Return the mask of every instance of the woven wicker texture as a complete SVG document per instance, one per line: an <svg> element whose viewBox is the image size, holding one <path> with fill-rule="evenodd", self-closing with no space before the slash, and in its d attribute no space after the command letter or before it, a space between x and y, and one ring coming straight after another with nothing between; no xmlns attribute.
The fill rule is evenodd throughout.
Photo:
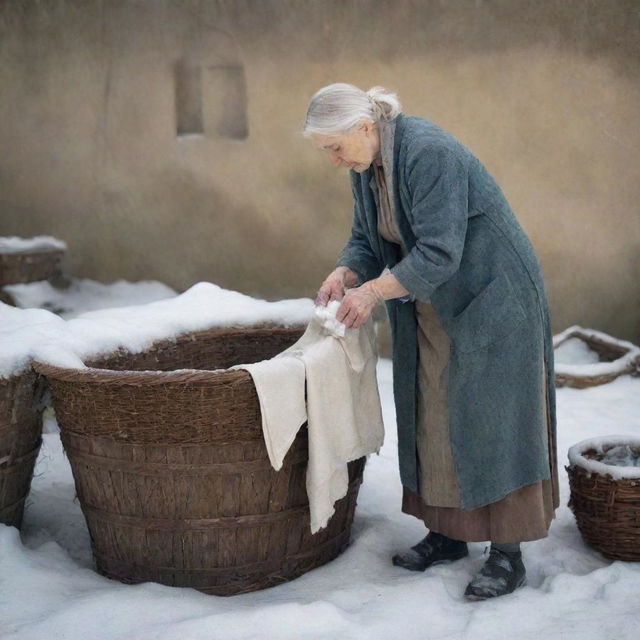
<svg viewBox="0 0 640 640"><path fill-rule="evenodd" d="M564 467L568 473L571 494L568 505L575 515L578 527L585 541L608 558L616 560L640 561L640 479L615 479L610 476L592 472L591 475L582 467L572 465ZM595 450L584 452L585 457L600 458Z"/></svg>
<svg viewBox="0 0 640 640"><path fill-rule="evenodd" d="M557 387L567 386L577 388L584 388L608 383L623 374L630 373L637 375L640 371L640 360L629 363L629 365L616 371L610 373L599 375L574 375L555 372L555 383ZM575 332L568 335L566 339L572 337L576 337L584 341L590 349L596 352L601 362L613 362L628 353L628 349L614 342L607 341L598 337L580 332Z"/></svg>
<svg viewBox="0 0 640 640"><path fill-rule="evenodd" d="M0 522L12 526L21 527L25 501L28 493L35 463L41 443L44 379L32 371L6 379L0 380Z"/></svg>
<svg viewBox="0 0 640 640"><path fill-rule="evenodd" d="M170 371L177 368L217 369L272 357L297 340L304 328L259 327L218 329L181 336L176 342L161 341L143 354L119 353L91 363L89 370L69 371L37 363L35 367L48 377L64 446L71 464L78 495L89 529L99 572L125 582L153 581L176 586L190 586L210 594L230 595L268 587L296 577L337 557L347 545L366 458L349 463L349 494L336 503L336 510L327 527L314 535L310 533L308 499L306 493L307 429L302 427L279 472L272 470L263 440L259 402L250 374L245 371ZM108 364L111 370L97 368Z"/></svg>
<svg viewBox="0 0 640 640"><path fill-rule="evenodd" d="M64 249L51 248L20 252L4 253L0 252L0 287L8 284L25 283L49 279L58 273L61 261L65 253Z"/></svg>

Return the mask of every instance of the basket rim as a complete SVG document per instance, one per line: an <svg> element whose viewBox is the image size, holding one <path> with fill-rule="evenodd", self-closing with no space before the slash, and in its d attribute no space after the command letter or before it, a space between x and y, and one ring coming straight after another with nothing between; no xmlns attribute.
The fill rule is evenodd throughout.
<svg viewBox="0 0 640 640"><path fill-rule="evenodd" d="M640 346L627 340L620 339L599 330L586 328L579 325L572 325L561 332L553 336L553 343L554 349L569 339L575 337L581 338L585 341L596 340L604 342L627 352L632 351L636 351L640 352Z"/></svg>
<svg viewBox="0 0 640 640"><path fill-rule="evenodd" d="M600 461L586 458L583 454L589 450L594 450L599 453L605 453L609 448L622 445L630 445L640 447L640 436L628 434L612 434L599 437L585 439L571 446L568 451L568 457L571 467L577 467L589 473L596 473L602 475L610 475L614 479L640 479L640 467L630 467L610 465Z"/></svg>
<svg viewBox="0 0 640 640"><path fill-rule="evenodd" d="M34 359L31 363L33 370L49 378L65 382L104 383L136 385L147 385L219 382L231 382L251 379L250 373L242 368L242 363L228 368L210 369L198 369L184 368L165 371L161 370L145 370L111 369L104 367L88 366L81 368L62 367ZM193 339L199 336L211 335L258 334L263 332L276 330L296 332L303 331L307 325L301 324L288 325L276 323L263 323L256 325L230 325L222 327L215 327L182 333L176 336L159 338L143 351L151 351L166 343L174 343L182 339ZM95 359L105 359L118 356L137 355L125 349L115 349L114 351L90 356Z"/></svg>
<svg viewBox="0 0 640 640"><path fill-rule="evenodd" d="M228 369L211 370L199 369L179 369L167 371L155 370L118 370L89 367L82 369L65 368L40 362L33 362L33 369L48 378L66 382L99 383L115 383L136 385L145 384L189 383L219 381L223 375L226 381L231 381L234 375L239 379L243 377L242 372L238 372Z"/></svg>
<svg viewBox="0 0 640 640"><path fill-rule="evenodd" d="M68 250L56 247L40 247L35 249L28 249L13 251L4 251L0 248L0 259L17 256L21 257L25 256L54 254L58 253L63 255Z"/></svg>

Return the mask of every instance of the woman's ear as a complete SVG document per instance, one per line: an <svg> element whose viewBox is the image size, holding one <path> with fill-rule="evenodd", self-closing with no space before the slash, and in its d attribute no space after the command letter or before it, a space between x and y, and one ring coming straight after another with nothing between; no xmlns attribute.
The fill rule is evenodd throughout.
<svg viewBox="0 0 640 640"><path fill-rule="evenodd" d="M365 136L370 136L372 133L375 127L375 123L374 123L370 121L364 120L359 127L359 129L364 131Z"/></svg>

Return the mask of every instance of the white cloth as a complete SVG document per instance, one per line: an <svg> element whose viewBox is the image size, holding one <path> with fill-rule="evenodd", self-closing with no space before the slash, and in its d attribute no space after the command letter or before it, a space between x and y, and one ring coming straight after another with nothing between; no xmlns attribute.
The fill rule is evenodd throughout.
<svg viewBox="0 0 640 640"><path fill-rule="evenodd" d="M289 354L281 353L270 359L254 363L233 366L231 369L246 369L252 376L259 400L262 419L262 429L266 447L271 464L275 470L279 470L288 451L299 429L307 419L307 413L305 399L305 363L297 357Z"/></svg>
<svg viewBox="0 0 640 640"><path fill-rule="evenodd" d="M260 400L263 432L272 467L281 469L282 462L301 425L307 420L309 440L309 459L306 477L306 486L310 509L312 534L324 527L334 512L334 503L346 495L348 488L348 462L373 452L378 452L383 443L384 429L376 375L377 356L373 323L370 318L359 330L347 329L335 320L335 312L340 304L331 303L325 308L319 308L301 338L293 345L270 360L231 367L246 369L252 376Z"/></svg>

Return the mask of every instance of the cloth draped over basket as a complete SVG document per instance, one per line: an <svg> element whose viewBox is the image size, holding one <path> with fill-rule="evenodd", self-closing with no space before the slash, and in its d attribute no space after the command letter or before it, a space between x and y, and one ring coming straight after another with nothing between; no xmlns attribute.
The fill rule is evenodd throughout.
<svg viewBox="0 0 640 640"><path fill-rule="evenodd" d="M348 462L379 450L384 441L384 428L376 375L377 354L372 318L358 329L337 330L327 319L327 312L314 314L305 332L297 342L273 358L255 363L236 365L231 369L246 369L252 376L259 399L264 438L270 461L275 470L279 470L298 431L306 420L308 429L309 459L306 476L306 488L309 501L311 533L315 533L326 525L334 512L334 503L346 495L348 487ZM337 304L327 308L335 315Z"/></svg>

